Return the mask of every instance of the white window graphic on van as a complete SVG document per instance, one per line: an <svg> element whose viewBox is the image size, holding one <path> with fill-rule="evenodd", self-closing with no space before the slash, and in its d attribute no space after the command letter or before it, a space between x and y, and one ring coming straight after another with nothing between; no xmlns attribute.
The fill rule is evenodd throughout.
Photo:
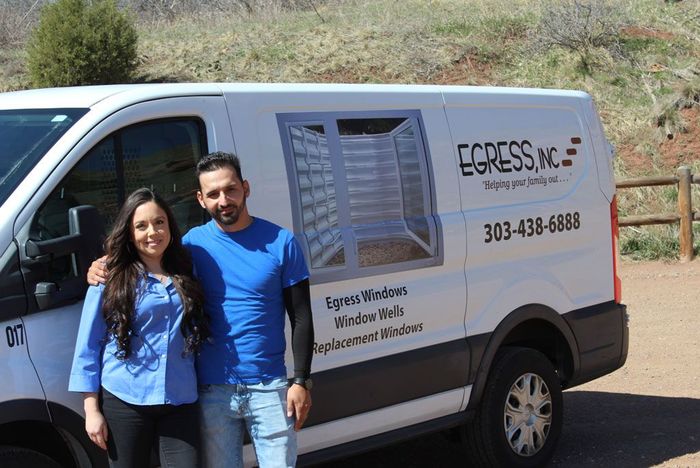
<svg viewBox="0 0 700 468"><path fill-rule="evenodd" d="M295 230L305 248L314 279L320 281L416 268L440 263L438 243L439 226L433 213L433 197L427 153L423 144L417 113L359 116L345 113L321 114L287 114L279 116L280 128L284 134L292 199L297 203L295 214Z"/></svg>

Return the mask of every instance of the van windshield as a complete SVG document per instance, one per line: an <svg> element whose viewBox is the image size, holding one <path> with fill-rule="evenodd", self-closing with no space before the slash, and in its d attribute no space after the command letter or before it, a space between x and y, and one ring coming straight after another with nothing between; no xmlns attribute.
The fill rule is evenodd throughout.
<svg viewBox="0 0 700 468"><path fill-rule="evenodd" d="M71 126L89 110L87 109L21 109L17 110L0 110L0 203L4 202L32 168L39 162L42 157Z"/></svg>

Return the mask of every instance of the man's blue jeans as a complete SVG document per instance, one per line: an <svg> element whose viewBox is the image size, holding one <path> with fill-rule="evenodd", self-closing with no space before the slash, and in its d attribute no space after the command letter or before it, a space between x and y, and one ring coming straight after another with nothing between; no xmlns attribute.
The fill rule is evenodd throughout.
<svg viewBox="0 0 700 468"><path fill-rule="evenodd" d="M199 401L202 413L202 437L203 461L205 467L223 467L230 468L243 467L242 447L245 428L247 428L253 443L260 468L295 467L297 452L297 442L294 427L294 419L287 417L286 405L287 379L283 377L256 384L215 384L199 385Z"/></svg>

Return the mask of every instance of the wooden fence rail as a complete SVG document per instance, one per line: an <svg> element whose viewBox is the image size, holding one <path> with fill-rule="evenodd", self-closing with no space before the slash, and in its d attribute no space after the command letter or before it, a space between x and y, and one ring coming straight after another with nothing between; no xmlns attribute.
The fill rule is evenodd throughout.
<svg viewBox="0 0 700 468"><path fill-rule="evenodd" d="M631 216L619 218L619 227L680 223L679 233L680 247L680 259L682 263L692 260L694 255L692 221L700 221L700 212L693 212L692 205L691 188L692 184L700 184L700 176L692 174L689 167L681 166L675 176L664 176L639 178L617 181L615 186L619 189L652 186L677 185L678 191L678 213L670 214L656 214Z"/></svg>

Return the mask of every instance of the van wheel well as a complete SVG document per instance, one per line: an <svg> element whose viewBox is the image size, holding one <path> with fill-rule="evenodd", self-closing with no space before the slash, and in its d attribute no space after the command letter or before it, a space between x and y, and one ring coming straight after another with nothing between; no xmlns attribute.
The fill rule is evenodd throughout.
<svg viewBox="0 0 700 468"><path fill-rule="evenodd" d="M514 329L510 331L501 344L501 346L515 346L533 349L538 351L545 355L551 361L562 384L566 388L566 383L571 377L573 373L573 361L572 352L563 334L552 324L544 320L536 319L532 319L517 325Z"/></svg>
<svg viewBox="0 0 700 468"><path fill-rule="evenodd" d="M467 450L466 455L473 466L536 468L546 465L551 457L561 432L563 411L562 392L555 370L547 356L533 349L506 346L499 349L494 360L482 401L473 418L458 430Z"/></svg>
<svg viewBox="0 0 700 468"><path fill-rule="evenodd" d="M71 453L67 443L58 431L50 424L46 422L32 421L17 421L9 423L0 426L0 445L17 447L29 449L47 456L58 463L62 467L72 468L76 467L75 461Z"/></svg>

